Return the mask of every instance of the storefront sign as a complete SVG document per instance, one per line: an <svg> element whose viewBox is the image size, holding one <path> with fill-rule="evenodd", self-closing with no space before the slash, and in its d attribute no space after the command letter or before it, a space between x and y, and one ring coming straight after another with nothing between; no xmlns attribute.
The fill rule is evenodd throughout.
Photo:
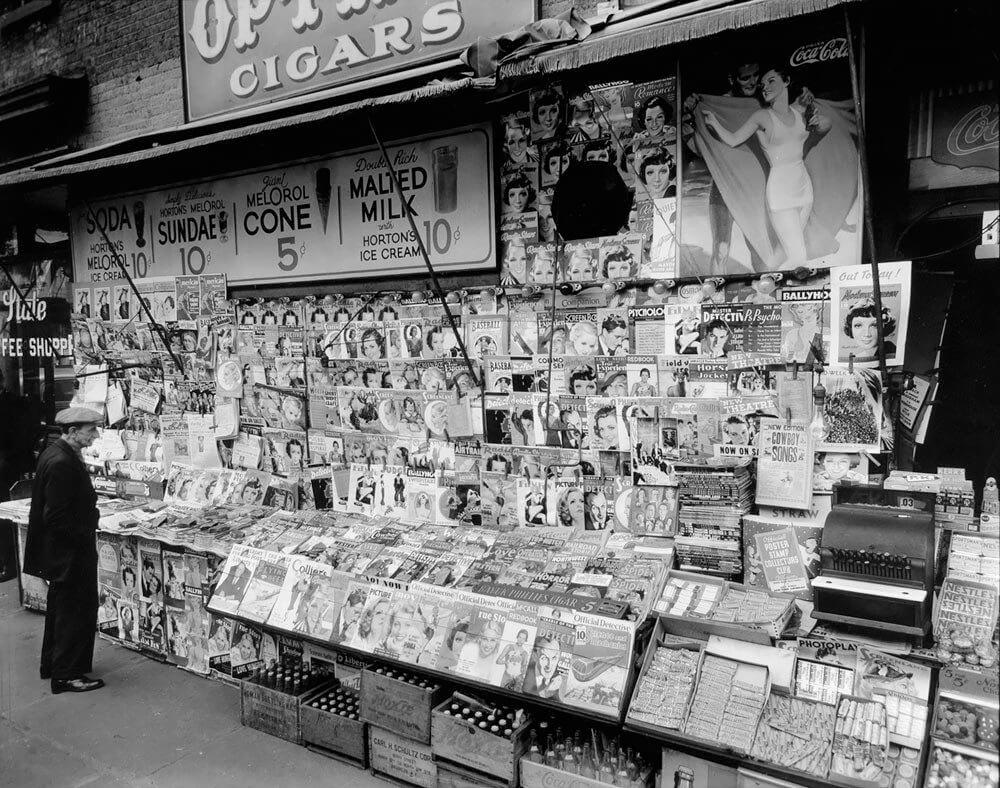
<svg viewBox="0 0 1000 788"><path fill-rule="evenodd" d="M183 51L188 120L251 107L455 55L482 36L489 37L512 31L533 20L534 3L524 0L494 0L490 2L464 2L453 0L254 0L181 0Z"/></svg>
<svg viewBox="0 0 1000 788"><path fill-rule="evenodd" d="M1000 163L1000 119L995 82L948 86L940 89L924 91L915 103L911 118L909 149L911 189L933 189L995 184Z"/></svg>
<svg viewBox="0 0 1000 788"><path fill-rule="evenodd" d="M76 205L70 214L75 281L100 283L122 278L115 257L123 259L131 275L137 278L225 273L230 285L396 275L425 271L425 264L386 165L376 147L276 169L89 202ZM437 270L465 270L495 267L492 130L484 125L388 145L388 153L401 184L405 203L413 210L419 234Z"/></svg>
<svg viewBox="0 0 1000 788"><path fill-rule="evenodd" d="M931 157L937 162L962 168L973 167L985 167L998 170L998 103L995 91L981 91L974 93L939 96L934 103Z"/></svg>

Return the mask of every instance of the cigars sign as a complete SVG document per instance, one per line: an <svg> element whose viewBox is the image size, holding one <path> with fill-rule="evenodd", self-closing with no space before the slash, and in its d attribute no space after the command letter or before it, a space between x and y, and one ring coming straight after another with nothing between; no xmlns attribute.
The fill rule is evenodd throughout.
<svg viewBox="0 0 1000 788"><path fill-rule="evenodd" d="M377 148L366 148L280 168L78 203L71 210L71 239L75 282L97 283L120 279L116 256L136 278L224 273L231 285L411 274L426 270L417 240L393 185L389 169ZM447 271L496 267L492 129L484 124L443 133L390 143L386 151L399 178L405 206L413 211L418 234L437 270Z"/></svg>
<svg viewBox="0 0 1000 788"><path fill-rule="evenodd" d="M188 118L193 120L262 104L452 56L476 41L478 36L495 37L532 21L534 3L529 0L296 0L181 0L185 75Z"/></svg>

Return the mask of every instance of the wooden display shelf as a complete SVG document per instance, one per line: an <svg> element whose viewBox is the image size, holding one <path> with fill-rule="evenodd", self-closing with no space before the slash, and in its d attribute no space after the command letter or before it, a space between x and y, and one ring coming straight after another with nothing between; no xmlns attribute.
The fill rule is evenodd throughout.
<svg viewBox="0 0 1000 788"><path fill-rule="evenodd" d="M353 655L367 661L373 661L435 680L445 685L464 687L514 702L518 705L582 719L594 724L619 726L623 723L628 704L626 699L631 697L637 675L636 664L642 657L644 639L640 629L637 635L637 641L623 694L623 701L617 715L604 715L548 699L513 691L476 681L464 676L402 661L339 644L335 644L315 638L303 633L287 633L235 614L225 614L225 617L271 633L289 636L324 648L330 651Z"/></svg>

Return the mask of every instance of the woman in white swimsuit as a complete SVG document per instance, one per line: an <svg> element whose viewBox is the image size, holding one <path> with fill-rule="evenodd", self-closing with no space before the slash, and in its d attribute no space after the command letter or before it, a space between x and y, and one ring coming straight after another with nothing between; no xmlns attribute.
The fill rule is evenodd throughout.
<svg viewBox="0 0 1000 788"><path fill-rule="evenodd" d="M732 147L740 146L755 133L770 165L765 191L769 217L784 252L784 260L773 260L772 266L792 267L805 264L808 258L804 234L813 207L813 185L803 159L806 140L813 131L824 132L829 124L814 108L807 123L806 119L807 109L801 102L812 99L806 92L790 105L788 92L790 77L780 69L772 68L762 75L759 90L764 107L755 112L735 133L725 129L712 111L703 109L706 124L712 128L723 142Z"/></svg>

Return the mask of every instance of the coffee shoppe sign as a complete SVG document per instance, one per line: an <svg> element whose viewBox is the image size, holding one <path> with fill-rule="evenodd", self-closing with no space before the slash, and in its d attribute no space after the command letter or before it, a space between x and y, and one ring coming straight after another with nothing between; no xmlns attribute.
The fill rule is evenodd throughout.
<svg viewBox="0 0 1000 788"><path fill-rule="evenodd" d="M533 20L534 1L522 0L181 0L185 74L188 117L192 120L265 103L455 55L481 36L498 36Z"/></svg>
<svg viewBox="0 0 1000 788"><path fill-rule="evenodd" d="M419 244L392 183L390 171L377 148L367 148L282 167L150 191L83 201L71 208L71 240L75 281L99 283L121 278L116 258L122 260L134 278L225 273L230 284L256 284L410 274L426 271ZM441 134L394 142L386 150L401 183L404 203L414 212L417 231L437 271L492 268L496 267L492 129L479 124Z"/></svg>

